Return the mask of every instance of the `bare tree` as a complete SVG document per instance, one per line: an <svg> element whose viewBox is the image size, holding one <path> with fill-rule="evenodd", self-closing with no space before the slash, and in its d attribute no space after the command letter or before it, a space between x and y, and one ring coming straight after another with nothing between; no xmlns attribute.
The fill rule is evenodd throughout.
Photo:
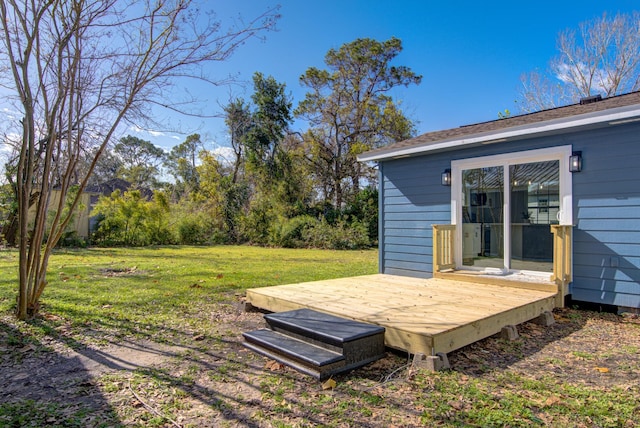
<svg viewBox="0 0 640 428"><path fill-rule="evenodd" d="M560 33L557 40L559 55L550 61L548 74L537 71L524 75L521 79L523 85L518 102L522 111L528 112L565 105L576 102L581 98L599 94L605 97L631 92L640 89L640 12L629 14L618 14L612 18L604 14L600 17L580 24L579 31L568 29Z"/></svg>
<svg viewBox="0 0 640 428"><path fill-rule="evenodd" d="M16 177L19 232L19 285L17 317L23 320L32 317L38 312L40 298L47 284L46 273L50 255L71 219L80 197L99 158L107 145L125 124L150 120L155 105L181 111L183 107L166 100L171 87L188 77L211 83L217 83L205 73L205 66L216 61L224 61L246 40L274 27L277 18L276 9L271 9L250 21L225 30L213 14L204 14L194 0L2 0L0 4L2 46L0 62L9 66L0 73L0 84L14 93L14 108L21 113L19 154ZM79 160L92 152L88 167L79 172ZM35 196L34 211L29 213L29 200ZM52 199L53 188L59 192L60 198ZM48 211L54 213L47 222Z"/></svg>

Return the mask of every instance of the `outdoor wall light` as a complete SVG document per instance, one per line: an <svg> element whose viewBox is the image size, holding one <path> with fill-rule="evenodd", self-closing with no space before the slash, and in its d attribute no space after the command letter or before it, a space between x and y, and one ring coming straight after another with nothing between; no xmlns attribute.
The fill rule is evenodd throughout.
<svg viewBox="0 0 640 428"><path fill-rule="evenodd" d="M570 163L569 168L570 172L580 172L582 169L582 152L580 151L575 151L577 152L573 152L569 159Z"/></svg>
<svg viewBox="0 0 640 428"><path fill-rule="evenodd" d="M441 175L441 184L444 186L451 186L451 171L450 169L446 169Z"/></svg>

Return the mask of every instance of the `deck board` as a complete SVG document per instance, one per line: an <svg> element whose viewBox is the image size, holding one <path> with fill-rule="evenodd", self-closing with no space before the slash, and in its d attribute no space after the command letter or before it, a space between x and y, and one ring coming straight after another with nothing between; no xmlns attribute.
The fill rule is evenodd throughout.
<svg viewBox="0 0 640 428"><path fill-rule="evenodd" d="M554 308L555 292L525 288L486 284L438 278L423 279L380 274L251 289L247 290L247 301L258 308L274 312L286 311L305 307L347 318L379 325L386 328L385 341L387 346L411 353L422 353L449 352L499 332L505 325L516 325L534 318Z"/></svg>

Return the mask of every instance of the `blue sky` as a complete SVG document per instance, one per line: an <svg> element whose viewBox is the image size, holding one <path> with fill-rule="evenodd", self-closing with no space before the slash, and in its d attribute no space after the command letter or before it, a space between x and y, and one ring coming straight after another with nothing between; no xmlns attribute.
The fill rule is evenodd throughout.
<svg viewBox="0 0 640 428"><path fill-rule="evenodd" d="M280 4L282 17L277 25L278 31L266 34L265 42L254 40L241 47L231 59L208 70L212 75L223 77L233 73L247 83L246 88L240 86L208 88L204 95L213 114L221 112L219 105L227 103L229 93L249 99L251 92L250 78L256 70L285 84L293 97L294 106L305 97L298 79L309 66L324 67L324 56L328 50L359 38L368 37L383 41L393 36L402 40L404 49L395 64L408 66L423 77L422 84L395 91L394 99L400 100L407 115L416 121L419 133L496 119L499 111L514 110L521 74L537 69L545 70L548 62L556 53L556 37L559 32L567 28L577 29L579 23L600 16L605 12L612 14L640 9L640 1L615 0L515 1L435 1L321 0L317 1L283 0L278 3L255 0L207 2L225 23L241 14L244 18L251 18L268 7ZM209 149L227 145L223 121L219 119L203 119L175 118L181 122L185 135L153 135L141 131L139 136L165 148L181 142L186 134L197 132L202 135Z"/></svg>

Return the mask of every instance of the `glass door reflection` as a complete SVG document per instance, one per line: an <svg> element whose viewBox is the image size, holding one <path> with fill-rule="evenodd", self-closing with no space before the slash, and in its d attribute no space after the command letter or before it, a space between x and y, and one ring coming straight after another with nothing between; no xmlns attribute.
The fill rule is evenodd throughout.
<svg viewBox="0 0 640 428"><path fill-rule="evenodd" d="M503 215L504 193L504 170L502 166L471 169L462 171L462 232L463 266L505 269L504 255L504 226Z"/></svg>

